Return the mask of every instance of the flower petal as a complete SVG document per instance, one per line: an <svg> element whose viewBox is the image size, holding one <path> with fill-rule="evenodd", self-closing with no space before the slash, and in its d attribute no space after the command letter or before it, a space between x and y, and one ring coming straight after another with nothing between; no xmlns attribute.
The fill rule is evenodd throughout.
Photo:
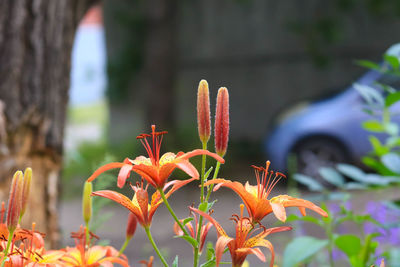
<svg viewBox="0 0 400 267"><path fill-rule="evenodd" d="M199 174L196 168L187 160L182 160L184 161L177 162L176 165L177 167L189 175L189 176L194 178L197 179L199 178Z"/></svg>
<svg viewBox="0 0 400 267"><path fill-rule="evenodd" d="M135 197L139 206L143 217L146 224L149 223L148 210L149 210L148 197L148 193L147 191L143 189L139 189L135 194Z"/></svg>
<svg viewBox="0 0 400 267"><path fill-rule="evenodd" d="M139 222L143 225L144 221L143 215L139 207L140 206L135 206L131 200L125 196L117 192L109 190L104 190L100 191L96 191L91 194L93 196L98 196L110 199L118 203L126 208L136 215Z"/></svg>
<svg viewBox="0 0 400 267"><path fill-rule="evenodd" d="M136 172L138 174L149 183L154 187L157 188L157 182L156 178L158 177L158 173L154 166L139 165L135 165L132 167L132 171Z"/></svg>
<svg viewBox="0 0 400 267"><path fill-rule="evenodd" d="M173 193L177 190L181 188L183 186L193 181L194 180L196 180L197 179L193 177L193 178L185 180L174 180L166 184L166 185L163 190L166 191L168 187L172 185L172 187L166 194L166 198L167 198Z"/></svg>
<svg viewBox="0 0 400 267"><path fill-rule="evenodd" d="M213 218L208 214L201 211L195 208L191 207L189 207L189 209L195 212L209 220L214 226L216 229L219 237L220 236L227 236L226 232L224 230L220 224Z"/></svg>
<svg viewBox="0 0 400 267"><path fill-rule="evenodd" d="M211 184L218 184L216 187L217 189L222 186L227 187L231 189L237 194L238 194L244 203L248 212L252 218L256 211L257 201L257 197L248 192L242 184L238 182L233 182L229 180L221 179L214 179L205 183L204 185L207 186Z"/></svg>
<svg viewBox="0 0 400 267"><path fill-rule="evenodd" d="M111 169L118 168L120 168L125 165L125 163L117 162L114 162L107 164L97 169L87 180L89 182L93 181L96 178L102 173Z"/></svg>
<svg viewBox="0 0 400 267"><path fill-rule="evenodd" d="M242 255L238 255L239 258L245 256L249 254L255 254L261 261L265 262L266 260L264 253L258 248L251 248L243 247L245 248L240 248L235 250L235 253L240 254Z"/></svg>
<svg viewBox="0 0 400 267"><path fill-rule="evenodd" d="M206 155L210 156L214 158L221 163L225 163L225 160L221 157L215 153L213 153L207 150L199 149L198 149L191 151L180 155L179 153L177 159L188 159L194 156L201 155Z"/></svg>
<svg viewBox="0 0 400 267"><path fill-rule="evenodd" d="M262 246L268 248L270 250L271 254L271 256L270 267L273 267L274 265L274 257L275 257L273 245L270 242L270 241L263 239L259 245L257 246Z"/></svg>
<svg viewBox="0 0 400 267"><path fill-rule="evenodd" d="M121 168L118 175L117 186L122 189L125 184L127 178L128 178L133 166L129 164L126 164L121 167Z"/></svg>
<svg viewBox="0 0 400 267"><path fill-rule="evenodd" d="M270 234L279 232L288 231L292 229L291 227L283 226L279 227L275 227L266 229L262 232L250 238L244 243L243 247L252 247L261 246L263 243L264 238Z"/></svg>
<svg viewBox="0 0 400 267"><path fill-rule="evenodd" d="M121 265L124 267L129 267L129 265L127 261L121 258L117 257L107 257L102 259L101 260L97 262L102 264L101 265L101 266L105 266L105 263L111 263L111 262L120 264ZM112 264L111 266L113 266Z"/></svg>
<svg viewBox="0 0 400 267"><path fill-rule="evenodd" d="M234 239L224 235L221 235L218 239L216 243L215 251L216 263L216 267L218 267L221 260L222 255L224 250L228 243L234 240Z"/></svg>
<svg viewBox="0 0 400 267"><path fill-rule="evenodd" d="M286 218L286 214L285 207L280 203L270 203L274 214L280 221L285 222L287 217Z"/></svg>
<svg viewBox="0 0 400 267"><path fill-rule="evenodd" d="M329 216L328 215L325 211L313 203L307 200L296 198L286 195L280 195L271 199L270 201L276 203L280 203L285 207L298 207L307 208L312 210L325 217Z"/></svg>

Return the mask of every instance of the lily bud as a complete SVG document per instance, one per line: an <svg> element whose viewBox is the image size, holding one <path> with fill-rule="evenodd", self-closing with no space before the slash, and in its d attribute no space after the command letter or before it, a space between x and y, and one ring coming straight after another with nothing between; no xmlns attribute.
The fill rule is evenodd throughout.
<svg viewBox="0 0 400 267"><path fill-rule="evenodd" d="M222 157L226 154L228 144L229 134L229 96L227 88L221 87L218 92L217 99L216 107L215 130L215 150L218 155Z"/></svg>
<svg viewBox="0 0 400 267"><path fill-rule="evenodd" d="M22 205L23 180L23 174L21 171L17 171L14 175L12 180L9 197L8 203L7 218L6 216L7 225L9 232L13 232L16 228L18 224L19 219Z"/></svg>
<svg viewBox="0 0 400 267"><path fill-rule="evenodd" d="M209 90L207 81L205 80L201 80L199 84L197 98L197 109L198 127L198 131L200 139L203 144L208 142L209 139L211 134L211 128L210 123L211 125L210 111Z"/></svg>
<svg viewBox="0 0 400 267"><path fill-rule="evenodd" d="M82 202L82 206L83 218L87 226L91 218L92 214L92 201L91 194L93 189L92 188L92 183L90 182L85 182L84 186Z"/></svg>
<svg viewBox="0 0 400 267"><path fill-rule="evenodd" d="M27 167L24 173L23 186L22 201L22 205L21 209L20 218L22 218L26 210L27 204L29 199L30 187L31 182L32 178L32 169Z"/></svg>
<svg viewBox="0 0 400 267"><path fill-rule="evenodd" d="M137 219L134 213L130 212L129 217L128 215L128 220L126 232L126 238L127 240L132 238L136 230L137 223Z"/></svg>

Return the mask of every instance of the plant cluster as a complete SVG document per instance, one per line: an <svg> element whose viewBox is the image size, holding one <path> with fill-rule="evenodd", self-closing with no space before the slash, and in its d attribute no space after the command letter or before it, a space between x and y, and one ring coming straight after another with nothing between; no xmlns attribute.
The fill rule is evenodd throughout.
<svg viewBox="0 0 400 267"><path fill-rule="evenodd" d="M176 235L193 247L193 266L220 266L223 253L229 251L232 267L243 266L248 255L253 254L266 263L267 259L261 248L267 248L271 253L268 266L274 267L275 254L273 244L266 238L271 234L292 230L289 226L268 227L263 221L267 215L274 214L279 221L283 222L287 221L286 208L297 207L302 215L306 216L306 209L310 209L329 219L328 213L310 201L286 195L270 196L272 190L285 175L269 169L270 162L266 161L265 167L252 166L255 172L256 185L218 178L218 173L228 148L229 130L229 94L227 88L220 88L217 97L214 134L215 152L207 151L207 145L211 135L211 121L208 83L203 79L199 85L197 98L198 130L202 148L187 152L169 153L161 153L161 146L165 131L156 131L156 126L152 125L150 134L140 134L137 138L143 145L147 155L139 155L133 159L127 158L121 162L108 163L95 171L84 184L82 208L85 225L80 227L79 231L70 236L76 240L74 247L47 251L44 246L44 234L35 230L35 223L30 230L20 228L19 223L26 208L32 174L31 170L27 169L24 174L19 171L15 174L12 182L8 205L6 223L2 223L5 212L4 203L1 213L1 231L0 254L2 266L111 266L115 264L130 266L126 257L123 253L139 225L143 228L154 250L163 266L169 266L169 260L161 253L151 233L152 220L159 206L165 205L175 223L174 230ZM89 223L92 219L93 207L92 196L109 199L118 203L130 211L126 231L126 240L119 251L110 246L95 245L95 241L98 237L93 233ZM239 213L233 213L231 219L236 226L233 234L227 233L222 226L212 215L215 202L210 200L211 194L224 186L234 191L241 199L243 203L239 205ZM199 181L199 204L188 207L191 215L187 218L178 218L168 201L169 197L182 187L194 181ZM129 187L133 190L133 198L112 190L101 190L93 191L93 179L101 179L100 175L111 169L119 169L117 184L118 188ZM212 227L216 229L217 239L215 246L207 246L207 256L204 263L200 263L205 241ZM189 178L181 180L171 180L171 175L176 168L185 172ZM202 160L200 172L189 160L196 156L201 156ZM207 156L215 162L215 168L207 166ZM148 266L152 266L154 258L140 262ZM171 265L178 266L178 255ZM155 189L150 197L149 188Z"/></svg>
<svg viewBox="0 0 400 267"><path fill-rule="evenodd" d="M1 267L44 266L51 266L55 267L64 266L113 266L114 262L124 266L129 266L127 258L111 246L103 246L95 245L95 240L99 238L86 227L81 226L78 232L71 233L71 237L75 239L75 246L56 250L46 250L44 239L45 234L36 230L36 224L32 223L32 229L25 229L20 227L21 220L26 210L30 186L32 179L32 170L28 167L25 172L17 171L14 175L11 184L7 210L6 220L4 222L4 218L6 211L5 204L3 201L0 213L0 257ZM87 197L84 197L84 217L85 221L90 220L91 208ZM90 190L90 186L85 186L86 195Z"/></svg>
<svg viewBox="0 0 400 267"><path fill-rule="evenodd" d="M358 167L348 164L339 164L334 168L324 167L318 170L323 181L341 191L335 194L313 178L300 174L295 174L293 178L306 186L311 190L322 193L318 197L329 201L338 196L339 204L330 202L328 216L320 220L308 216L300 218L294 215L289 217L288 221L307 222L322 228L326 235L326 239L316 239L309 237L303 237L295 238L287 247L285 253L286 267L293 266L298 262L309 261L317 261L317 254L321 255L321 251L325 250L323 259L328 258L331 266L338 260L345 260L353 267L365 266L374 262L379 263L379 258L384 258L392 266L399 266L400 253L398 240L400 240L400 210L399 203L395 201L368 201L365 206L365 213L355 214L349 206L353 197L347 190L366 190L375 195L374 190L383 190L400 183L400 156L399 151L400 145L399 124L392 118L397 115L395 106L400 103L400 93L392 85L398 85L400 73L400 62L398 57L386 54L381 65L368 61L359 61L359 64L375 71L383 73L381 81L370 86L355 84L354 87L360 94L365 103L364 111L370 114L372 118L362 123L362 127L371 134L369 138L372 149L361 161L375 173L367 173ZM312 248L305 254L295 249L308 242ZM357 235L348 228L358 229ZM304 257L295 257L300 253Z"/></svg>

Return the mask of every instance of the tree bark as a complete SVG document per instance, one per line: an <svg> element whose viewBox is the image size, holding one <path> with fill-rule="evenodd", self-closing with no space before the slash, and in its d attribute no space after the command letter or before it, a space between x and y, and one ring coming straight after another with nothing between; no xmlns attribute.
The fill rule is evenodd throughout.
<svg viewBox="0 0 400 267"><path fill-rule="evenodd" d="M60 240L57 215L59 186L59 178L62 160L63 135L70 78L70 57L75 31L79 21L87 9L91 1L75 0L1 0L0 5L0 199L6 201L8 197L9 183L13 173L18 169L24 169L29 166L33 168L33 179L27 213L23 219L23 225L30 227L30 222L36 222L36 229L47 234L46 240L51 246L55 246Z"/></svg>

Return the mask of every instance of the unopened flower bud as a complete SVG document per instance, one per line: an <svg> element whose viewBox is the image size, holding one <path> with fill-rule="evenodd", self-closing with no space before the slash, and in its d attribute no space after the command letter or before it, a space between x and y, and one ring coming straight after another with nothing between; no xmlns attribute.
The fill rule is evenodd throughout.
<svg viewBox="0 0 400 267"><path fill-rule="evenodd" d="M210 111L209 90L207 81L205 80L201 80L199 84L197 98L197 109L198 127L198 131L200 139L202 143L207 143L210 137L211 133L211 128L210 123L211 125Z"/></svg>
<svg viewBox="0 0 400 267"><path fill-rule="evenodd" d="M82 206L83 218L87 226L91 218L92 214L92 200L91 196L92 190L92 183L90 182L85 182L83 192Z"/></svg>
<svg viewBox="0 0 400 267"><path fill-rule="evenodd" d="M22 205L21 209L20 218L22 218L25 213L28 201L29 200L30 186L32 178L32 169L27 167L24 173L23 186L22 201Z"/></svg>
<svg viewBox="0 0 400 267"><path fill-rule="evenodd" d="M19 219L22 205L23 180L23 174L21 171L17 171L14 175L12 180L9 197L8 204L7 217L6 219L9 232L13 232L16 228L18 224Z"/></svg>
<svg viewBox="0 0 400 267"><path fill-rule="evenodd" d="M131 239L133 236L136 230L137 223L137 219L134 213L130 212L129 216L128 217L127 227L126 232L126 239Z"/></svg>
<svg viewBox="0 0 400 267"><path fill-rule="evenodd" d="M218 92L217 99L216 107L215 130L215 150L218 155L222 157L226 154L228 144L229 134L229 96L227 88L221 87Z"/></svg>

